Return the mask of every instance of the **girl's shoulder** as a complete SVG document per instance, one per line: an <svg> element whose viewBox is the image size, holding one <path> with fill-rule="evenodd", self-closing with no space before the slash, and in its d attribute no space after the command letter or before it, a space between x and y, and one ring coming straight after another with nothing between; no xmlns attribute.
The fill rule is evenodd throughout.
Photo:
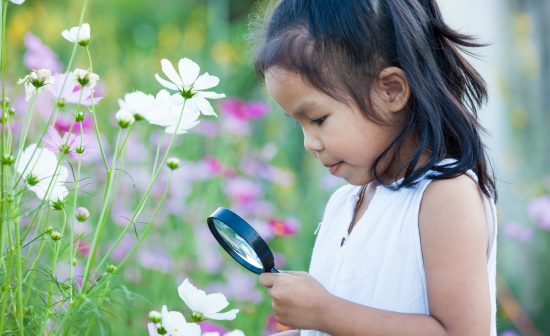
<svg viewBox="0 0 550 336"><path fill-rule="evenodd" d="M435 180L431 181L424 192L419 212L419 226L424 235L431 232L438 234L444 232L451 235L456 234L472 235L487 238L488 219L485 204L493 201L487 198L482 192L478 185L474 175L466 173L456 177L447 179ZM487 241L487 239L482 239L482 241Z"/></svg>

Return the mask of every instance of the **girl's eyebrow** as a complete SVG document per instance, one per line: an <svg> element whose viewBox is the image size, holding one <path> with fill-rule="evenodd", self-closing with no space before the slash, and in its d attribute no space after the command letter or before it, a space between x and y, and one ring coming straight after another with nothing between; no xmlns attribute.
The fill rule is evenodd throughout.
<svg viewBox="0 0 550 336"><path fill-rule="evenodd" d="M312 101L303 101L294 112L290 115L285 112L285 115L289 117L291 117L291 115L295 117L301 116L307 114L308 111L312 109L317 105L316 102Z"/></svg>

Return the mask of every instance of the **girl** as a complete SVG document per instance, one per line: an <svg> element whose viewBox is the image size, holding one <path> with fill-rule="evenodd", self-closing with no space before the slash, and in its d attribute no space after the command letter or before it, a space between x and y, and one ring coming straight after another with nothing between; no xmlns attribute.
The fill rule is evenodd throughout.
<svg viewBox="0 0 550 336"><path fill-rule="evenodd" d="M486 98L485 83L459 52L460 48L480 46L469 37L458 33L445 24L435 0L283 0L278 2L267 22L264 39L256 54L255 65L269 92L288 115L297 121L303 130L305 147L334 175L349 182L333 194L326 207L316 238L309 273L290 272L260 275L260 283L269 289L274 313L279 322L297 329L290 335L496 335L495 316L495 250L496 246L495 183L489 170L476 111Z"/></svg>

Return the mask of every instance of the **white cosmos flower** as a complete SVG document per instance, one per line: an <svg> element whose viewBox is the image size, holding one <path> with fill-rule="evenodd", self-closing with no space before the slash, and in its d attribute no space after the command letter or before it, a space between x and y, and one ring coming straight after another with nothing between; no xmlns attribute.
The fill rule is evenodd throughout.
<svg viewBox="0 0 550 336"><path fill-rule="evenodd" d="M47 199L54 202L61 201L68 195L68 191L64 184L68 176L68 171L65 166L61 166L54 177L57 164L57 159L54 153L44 148L37 148L36 144L31 144L22 153L16 164L16 170L29 185L29 189L35 193L41 199L46 198L46 192L51 181L55 176L49 195Z"/></svg>
<svg viewBox="0 0 550 336"><path fill-rule="evenodd" d="M35 94L39 92L42 87L47 87L52 85L55 81L55 79L52 75L51 71L47 69L40 69L38 70L34 70L28 75L18 80L18 84L24 84L25 88L26 96L27 101Z"/></svg>
<svg viewBox="0 0 550 336"><path fill-rule="evenodd" d="M9 1L15 4L19 5L25 2L25 0L11 0Z"/></svg>
<svg viewBox="0 0 550 336"><path fill-rule="evenodd" d="M124 99L119 99L120 110L124 110L133 115L136 120L147 119L149 115L153 113L152 111L154 107L155 101L155 97L149 94L146 94L140 91L137 91L125 94Z"/></svg>
<svg viewBox="0 0 550 336"><path fill-rule="evenodd" d="M91 36L90 27L88 23L84 23L80 26L77 26L64 30L61 34L63 38L72 43L77 43L82 46L86 46L89 44Z"/></svg>
<svg viewBox="0 0 550 336"><path fill-rule="evenodd" d="M116 114L115 116L118 124L121 128L126 128L130 125L134 123L136 119L135 118L133 114L132 114L127 110L121 108Z"/></svg>
<svg viewBox="0 0 550 336"><path fill-rule="evenodd" d="M161 59L161 64L164 75L169 79L167 80L155 73L155 77L162 86L170 90L174 90L179 92L179 98L176 102L182 104L186 99L190 109L196 109L205 115L216 115L212 107L207 99L217 99L225 97L225 94L221 94L211 91L203 91L217 86L219 82L219 78L205 73L199 76L200 68L198 64L187 58L179 59L178 66L178 72L174 67L170 61L166 59Z"/></svg>
<svg viewBox="0 0 550 336"><path fill-rule="evenodd" d="M77 83L79 83L82 87L87 86L88 86L93 89L99 80L99 75L96 74L87 70L76 68L72 73L73 76Z"/></svg>
<svg viewBox="0 0 550 336"><path fill-rule="evenodd" d="M190 283L188 279L185 279L182 284L178 288L178 292L180 297L193 312L194 320L201 320L204 318L208 318L214 320L234 320L239 310L235 309L222 313L219 312L228 306L228 302L225 296L220 293L206 294L204 291L197 288Z"/></svg>
<svg viewBox="0 0 550 336"><path fill-rule="evenodd" d="M175 311L168 311L167 307L164 305L161 311L162 319L161 323L164 328L169 336L201 336L201 329L199 325L194 323L187 323L182 313Z"/></svg>
<svg viewBox="0 0 550 336"><path fill-rule="evenodd" d="M143 117L151 124L166 127L165 132L169 134L180 134L185 133L192 128L199 124L198 118L200 114L198 110L185 106L185 109L182 113L182 106L174 105L174 95L170 95L168 91L163 89L158 92L154 100L154 108L149 110ZM180 114L183 113L183 114L180 121Z"/></svg>
<svg viewBox="0 0 550 336"><path fill-rule="evenodd" d="M242 331L238 329L236 329L232 331L224 334L224 336L245 336L245 333Z"/></svg>

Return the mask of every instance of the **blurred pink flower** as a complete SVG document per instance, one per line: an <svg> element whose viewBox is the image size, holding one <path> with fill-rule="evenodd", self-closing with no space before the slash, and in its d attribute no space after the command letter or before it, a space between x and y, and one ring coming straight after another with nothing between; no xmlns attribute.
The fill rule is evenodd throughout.
<svg viewBox="0 0 550 336"><path fill-rule="evenodd" d="M125 234L127 235L123 236L119 243L113 250L111 257L114 261L120 261L124 259L135 243L136 239L134 234Z"/></svg>
<svg viewBox="0 0 550 336"><path fill-rule="evenodd" d="M530 218L540 227L545 230L550 230L550 195L546 195L541 197L534 199L529 203L528 208L528 213Z"/></svg>
<svg viewBox="0 0 550 336"><path fill-rule="evenodd" d="M245 205L253 202L261 197L263 193L263 189L259 183L243 177L236 177L226 181L224 185L223 189L226 195L231 199L234 204L239 205Z"/></svg>
<svg viewBox="0 0 550 336"><path fill-rule="evenodd" d="M215 157L211 156L206 156L203 160L203 162L206 167L212 174L216 176L226 177L235 177L237 172L233 169L225 166Z"/></svg>
<svg viewBox="0 0 550 336"><path fill-rule="evenodd" d="M202 321L204 322L200 322L199 324L203 333L210 332L217 332L221 335L225 334L226 330L222 327L218 325L211 323L207 321Z"/></svg>
<svg viewBox="0 0 550 336"><path fill-rule="evenodd" d="M507 222L504 226L504 234L509 237L523 243L531 243L534 237L534 231L530 228L522 225L516 222L510 221L512 222Z"/></svg>
<svg viewBox="0 0 550 336"><path fill-rule="evenodd" d="M58 73L62 70L62 66L55 53L37 37L31 33L27 33L24 38L24 42L26 50L23 60L25 67L30 70L35 69L42 69L40 68L49 69L53 73Z"/></svg>
<svg viewBox="0 0 550 336"><path fill-rule="evenodd" d="M267 105L263 103L259 102L247 102L234 98L230 98L220 103L220 109L224 114L233 118L238 119L243 121L247 121L255 119L260 118L266 115L268 111Z"/></svg>
<svg viewBox="0 0 550 336"><path fill-rule="evenodd" d="M273 232L274 235L279 236L285 236L294 235L298 230L298 221L294 218L289 218L285 219L272 219L268 220L268 223Z"/></svg>
<svg viewBox="0 0 550 336"><path fill-rule="evenodd" d="M151 249L152 248L147 249L141 248L137 255L137 259L140 265L144 268L161 272L168 274L173 271L173 261L171 257L168 252L160 249L161 248Z"/></svg>
<svg viewBox="0 0 550 336"><path fill-rule="evenodd" d="M75 159L78 158L78 154L75 151L76 147L79 146L79 141L76 135L72 133L71 134L65 133L62 138L55 128L50 126L48 130L48 136L43 138L44 146L49 149L53 152L57 154L62 152L70 156Z"/></svg>
<svg viewBox="0 0 550 336"><path fill-rule="evenodd" d="M55 122L55 127L58 131L63 132L68 132L73 122L74 118L71 116L58 115ZM88 131L93 129L93 119L91 115L86 115L82 123L82 128L84 132ZM73 127L73 133L80 133L81 131L80 123L77 122Z"/></svg>
<svg viewBox="0 0 550 336"><path fill-rule="evenodd" d="M55 81L53 85L49 89L50 96L54 101L59 97L63 104L78 104L79 100L82 106L90 106L95 105L101 101L103 97L102 98L101 88L86 86L83 90L72 73L67 74L63 73L54 75ZM66 81L65 83L65 78L67 75Z"/></svg>
<svg viewBox="0 0 550 336"><path fill-rule="evenodd" d="M267 104L256 102L247 102L234 98L225 101L220 104L220 108L224 116L221 120L221 127L226 131L235 135L246 136L251 132L251 127L250 123L252 120L260 118L267 114Z"/></svg>
<svg viewBox="0 0 550 336"><path fill-rule="evenodd" d="M82 240L79 240L75 242L76 248L76 249L80 255L86 256L89 254L90 250L90 244Z"/></svg>

